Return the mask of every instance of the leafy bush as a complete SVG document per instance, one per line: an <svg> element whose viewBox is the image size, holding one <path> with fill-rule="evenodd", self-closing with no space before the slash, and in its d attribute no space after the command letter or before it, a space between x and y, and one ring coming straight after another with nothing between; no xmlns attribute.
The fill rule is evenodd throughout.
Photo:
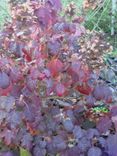
<svg viewBox="0 0 117 156"><path fill-rule="evenodd" d="M58 14L61 9L61 4L59 0L47 0L44 4L33 0L25 3L12 6L12 22L5 25L4 29L1 33L0 44L0 110L0 140L10 149L16 148L20 149L20 147L27 149L33 156L58 155L56 154L69 156L72 152L74 156L85 153L89 155L100 155L107 152L111 154L112 148L109 144L116 135L111 133L106 145L102 143L107 141L103 138L99 137L112 128L112 123L111 116L113 109L112 107L110 111L107 104L112 103L112 93L109 87L102 82L98 80L98 76L95 71L91 71L87 64L83 63L80 57L80 53L78 44L81 36L85 34L85 29L75 18L72 22L68 22L65 18L58 15ZM92 113L94 107L98 107L100 101L104 104L104 108L109 111L96 113ZM3 156L15 154L9 151L1 153ZM99 141L100 146L96 145ZM95 115L98 116L95 121ZM97 140L93 141L96 136ZM115 118L112 120L116 121Z"/></svg>

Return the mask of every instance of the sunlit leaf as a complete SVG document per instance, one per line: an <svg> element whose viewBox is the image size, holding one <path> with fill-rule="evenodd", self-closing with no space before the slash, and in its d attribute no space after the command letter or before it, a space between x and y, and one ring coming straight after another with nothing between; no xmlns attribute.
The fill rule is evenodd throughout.
<svg viewBox="0 0 117 156"><path fill-rule="evenodd" d="M20 156L31 156L31 155L29 151L25 149L20 147Z"/></svg>

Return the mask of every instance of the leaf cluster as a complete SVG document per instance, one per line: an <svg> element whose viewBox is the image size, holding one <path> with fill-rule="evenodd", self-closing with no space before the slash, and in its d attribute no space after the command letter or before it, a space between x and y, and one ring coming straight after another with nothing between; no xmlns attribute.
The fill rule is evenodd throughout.
<svg viewBox="0 0 117 156"><path fill-rule="evenodd" d="M54 155L59 154L57 153L69 156L73 149L75 155L85 152L92 153L98 152L100 156L101 150L97 147L92 147L92 143L95 132L96 124L101 134L111 128L112 124L109 114L102 120L100 115L98 122L91 118L87 121L85 121L89 108L98 104L101 100L104 104L112 102L112 92L108 86L98 80L98 75L89 68L87 64L81 61L78 43L81 36L85 34L85 28L76 20L69 22L58 14L61 9L61 2L58 0L48 0L43 3L33 0L25 3L12 6L12 21L6 24L1 32L0 43L0 138L5 144L11 148L16 147L20 147L25 148L30 151L33 156L37 156L41 155L44 156L47 154ZM85 138L86 129L89 129L94 127L94 130L91 129L91 139ZM100 126L105 123L104 128ZM78 139L83 140L79 143ZM98 136L97 131L95 136ZM112 150L109 145L109 150ZM87 125L91 125L88 128Z"/></svg>

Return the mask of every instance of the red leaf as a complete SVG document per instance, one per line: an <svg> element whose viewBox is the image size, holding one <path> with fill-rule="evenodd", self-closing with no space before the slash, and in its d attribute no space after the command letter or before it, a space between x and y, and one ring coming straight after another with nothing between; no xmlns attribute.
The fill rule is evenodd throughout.
<svg viewBox="0 0 117 156"><path fill-rule="evenodd" d="M49 69L53 77L57 76L59 72L61 72L63 68L63 63L58 59L54 59L50 61L47 65L47 66Z"/></svg>
<svg viewBox="0 0 117 156"><path fill-rule="evenodd" d="M112 103L112 96L110 96L112 95L108 96L105 100L106 103L108 104Z"/></svg>
<svg viewBox="0 0 117 156"><path fill-rule="evenodd" d="M93 90L94 89L87 84L88 83L83 83L82 85L78 85L76 88L76 90L77 90L81 93L87 95L91 94Z"/></svg>
<svg viewBox="0 0 117 156"><path fill-rule="evenodd" d="M31 55L28 51L23 48L22 50L24 54L25 59L29 62L32 61Z"/></svg>

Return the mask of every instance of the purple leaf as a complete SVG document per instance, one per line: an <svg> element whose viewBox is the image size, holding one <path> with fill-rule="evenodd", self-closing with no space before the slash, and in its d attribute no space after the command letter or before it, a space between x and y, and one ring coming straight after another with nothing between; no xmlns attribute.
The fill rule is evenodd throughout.
<svg viewBox="0 0 117 156"><path fill-rule="evenodd" d="M88 152L88 156L102 156L102 152L101 149L100 149L97 147L91 147Z"/></svg>
<svg viewBox="0 0 117 156"><path fill-rule="evenodd" d="M102 85L97 85L94 90L93 94L97 101L98 100L106 100L104 101L108 103L112 102L112 93L110 89L109 88L109 87Z"/></svg>
<svg viewBox="0 0 117 156"><path fill-rule="evenodd" d="M117 156L117 133L114 135L110 135L107 139L108 152L109 156Z"/></svg>
<svg viewBox="0 0 117 156"><path fill-rule="evenodd" d="M0 153L0 156L17 156L15 155L14 154L14 153L9 151L8 152L4 152Z"/></svg>
<svg viewBox="0 0 117 156"><path fill-rule="evenodd" d="M53 146L56 147L57 150L60 151L67 149L66 148L66 144L62 137L60 136L54 136L53 139Z"/></svg>
<svg viewBox="0 0 117 156"><path fill-rule="evenodd" d="M63 155L64 156L80 156L80 152L81 152L78 146L75 146L71 148L66 151Z"/></svg>
<svg viewBox="0 0 117 156"><path fill-rule="evenodd" d="M52 8L56 10L57 10L57 11L61 9L61 0L47 0L47 3L51 5L50 6L54 7Z"/></svg>
<svg viewBox="0 0 117 156"><path fill-rule="evenodd" d="M106 148L107 143L106 145L106 139L102 138L104 137L99 137L98 140L100 144L103 148Z"/></svg>
<svg viewBox="0 0 117 156"><path fill-rule="evenodd" d="M91 105L91 106L95 104L96 100L92 95L90 95L86 97L86 104Z"/></svg>
<svg viewBox="0 0 117 156"><path fill-rule="evenodd" d="M9 48L12 54L13 52L17 57L21 57L22 55L22 50L24 46L24 45L20 43L21 44L14 42L16 41L11 41L9 47Z"/></svg>
<svg viewBox="0 0 117 156"><path fill-rule="evenodd" d="M63 125L66 130L66 131L71 132L73 130L74 126L71 120L72 119L66 119L63 121Z"/></svg>
<svg viewBox="0 0 117 156"><path fill-rule="evenodd" d="M12 96L16 98L17 96L17 98L20 97L21 91L21 86L20 86L16 84L17 85L13 85L11 93L10 92L11 96Z"/></svg>
<svg viewBox="0 0 117 156"><path fill-rule="evenodd" d="M22 75L20 69L19 69L15 67L11 69L10 73L10 77L13 83L15 83L19 81L20 79L21 81Z"/></svg>
<svg viewBox="0 0 117 156"><path fill-rule="evenodd" d="M97 124L97 129L102 133L104 133L110 129L112 125L112 123L109 117L107 115L106 117L102 117Z"/></svg>
<svg viewBox="0 0 117 156"><path fill-rule="evenodd" d="M71 65L71 67L72 71L78 74L81 67L81 63L78 61L73 61Z"/></svg>
<svg viewBox="0 0 117 156"><path fill-rule="evenodd" d="M19 125L21 125L21 116L20 112L13 111L9 113L8 116L8 117L7 121L9 125L11 128L15 128Z"/></svg>
<svg viewBox="0 0 117 156"><path fill-rule="evenodd" d="M0 99L0 109L5 109L3 110L9 111L14 108L15 102L15 98L12 96L5 97L7 96L5 96L1 96Z"/></svg>
<svg viewBox="0 0 117 156"><path fill-rule="evenodd" d="M55 40L51 40L48 44L48 49L50 54L55 55L57 55L60 50L60 43L59 42Z"/></svg>
<svg viewBox="0 0 117 156"><path fill-rule="evenodd" d="M2 110L0 110L0 125L7 116L7 112L6 112Z"/></svg>
<svg viewBox="0 0 117 156"><path fill-rule="evenodd" d="M73 133L76 139L78 139L82 138L84 134L83 131L80 126L75 126L73 130Z"/></svg>
<svg viewBox="0 0 117 156"><path fill-rule="evenodd" d="M116 132L117 132L117 116L114 116L110 119L112 119L112 121L114 124Z"/></svg>
<svg viewBox="0 0 117 156"><path fill-rule="evenodd" d="M35 120L35 116L34 109L33 110L32 106L28 107L26 106L24 109L24 117L26 120L31 122Z"/></svg>
<svg viewBox="0 0 117 156"><path fill-rule="evenodd" d="M98 100L102 100L104 97L103 90L104 86L100 85L99 85L95 87L93 94L97 101Z"/></svg>
<svg viewBox="0 0 117 156"><path fill-rule="evenodd" d="M99 136L99 133L97 129L91 128L87 130L87 135L85 136L89 139L91 139L96 136L96 137Z"/></svg>
<svg viewBox="0 0 117 156"><path fill-rule="evenodd" d="M58 96L63 96L65 92L65 88L63 84L62 83L58 83L56 86L56 92Z"/></svg>
<svg viewBox="0 0 117 156"><path fill-rule="evenodd" d="M27 87L30 91L34 91L36 89L37 85L37 80L38 79L34 80L29 76L28 78L27 76Z"/></svg>
<svg viewBox="0 0 117 156"><path fill-rule="evenodd" d="M37 147L34 147L33 152L33 156L45 156L46 154L46 149L39 148L39 146L35 146Z"/></svg>
<svg viewBox="0 0 117 156"><path fill-rule="evenodd" d="M8 88L10 84L10 80L8 76L5 72L0 72L0 86L3 90L4 89Z"/></svg>
<svg viewBox="0 0 117 156"><path fill-rule="evenodd" d="M50 23L52 20L52 19L49 9L42 7L39 8L35 10L35 14L38 18L38 20L41 26L43 27L47 27Z"/></svg>
<svg viewBox="0 0 117 156"><path fill-rule="evenodd" d="M111 106L110 110L111 112L111 116L117 116L117 106Z"/></svg>
<svg viewBox="0 0 117 156"><path fill-rule="evenodd" d="M78 146L81 151L84 152L88 150L91 145L90 141L85 137L83 137L83 139L82 137L78 143Z"/></svg>
<svg viewBox="0 0 117 156"><path fill-rule="evenodd" d="M33 139L30 133L25 133L27 134L24 134L22 139L21 142L22 146L28 149L30 149L32 146L32 141Z"/></svg>

